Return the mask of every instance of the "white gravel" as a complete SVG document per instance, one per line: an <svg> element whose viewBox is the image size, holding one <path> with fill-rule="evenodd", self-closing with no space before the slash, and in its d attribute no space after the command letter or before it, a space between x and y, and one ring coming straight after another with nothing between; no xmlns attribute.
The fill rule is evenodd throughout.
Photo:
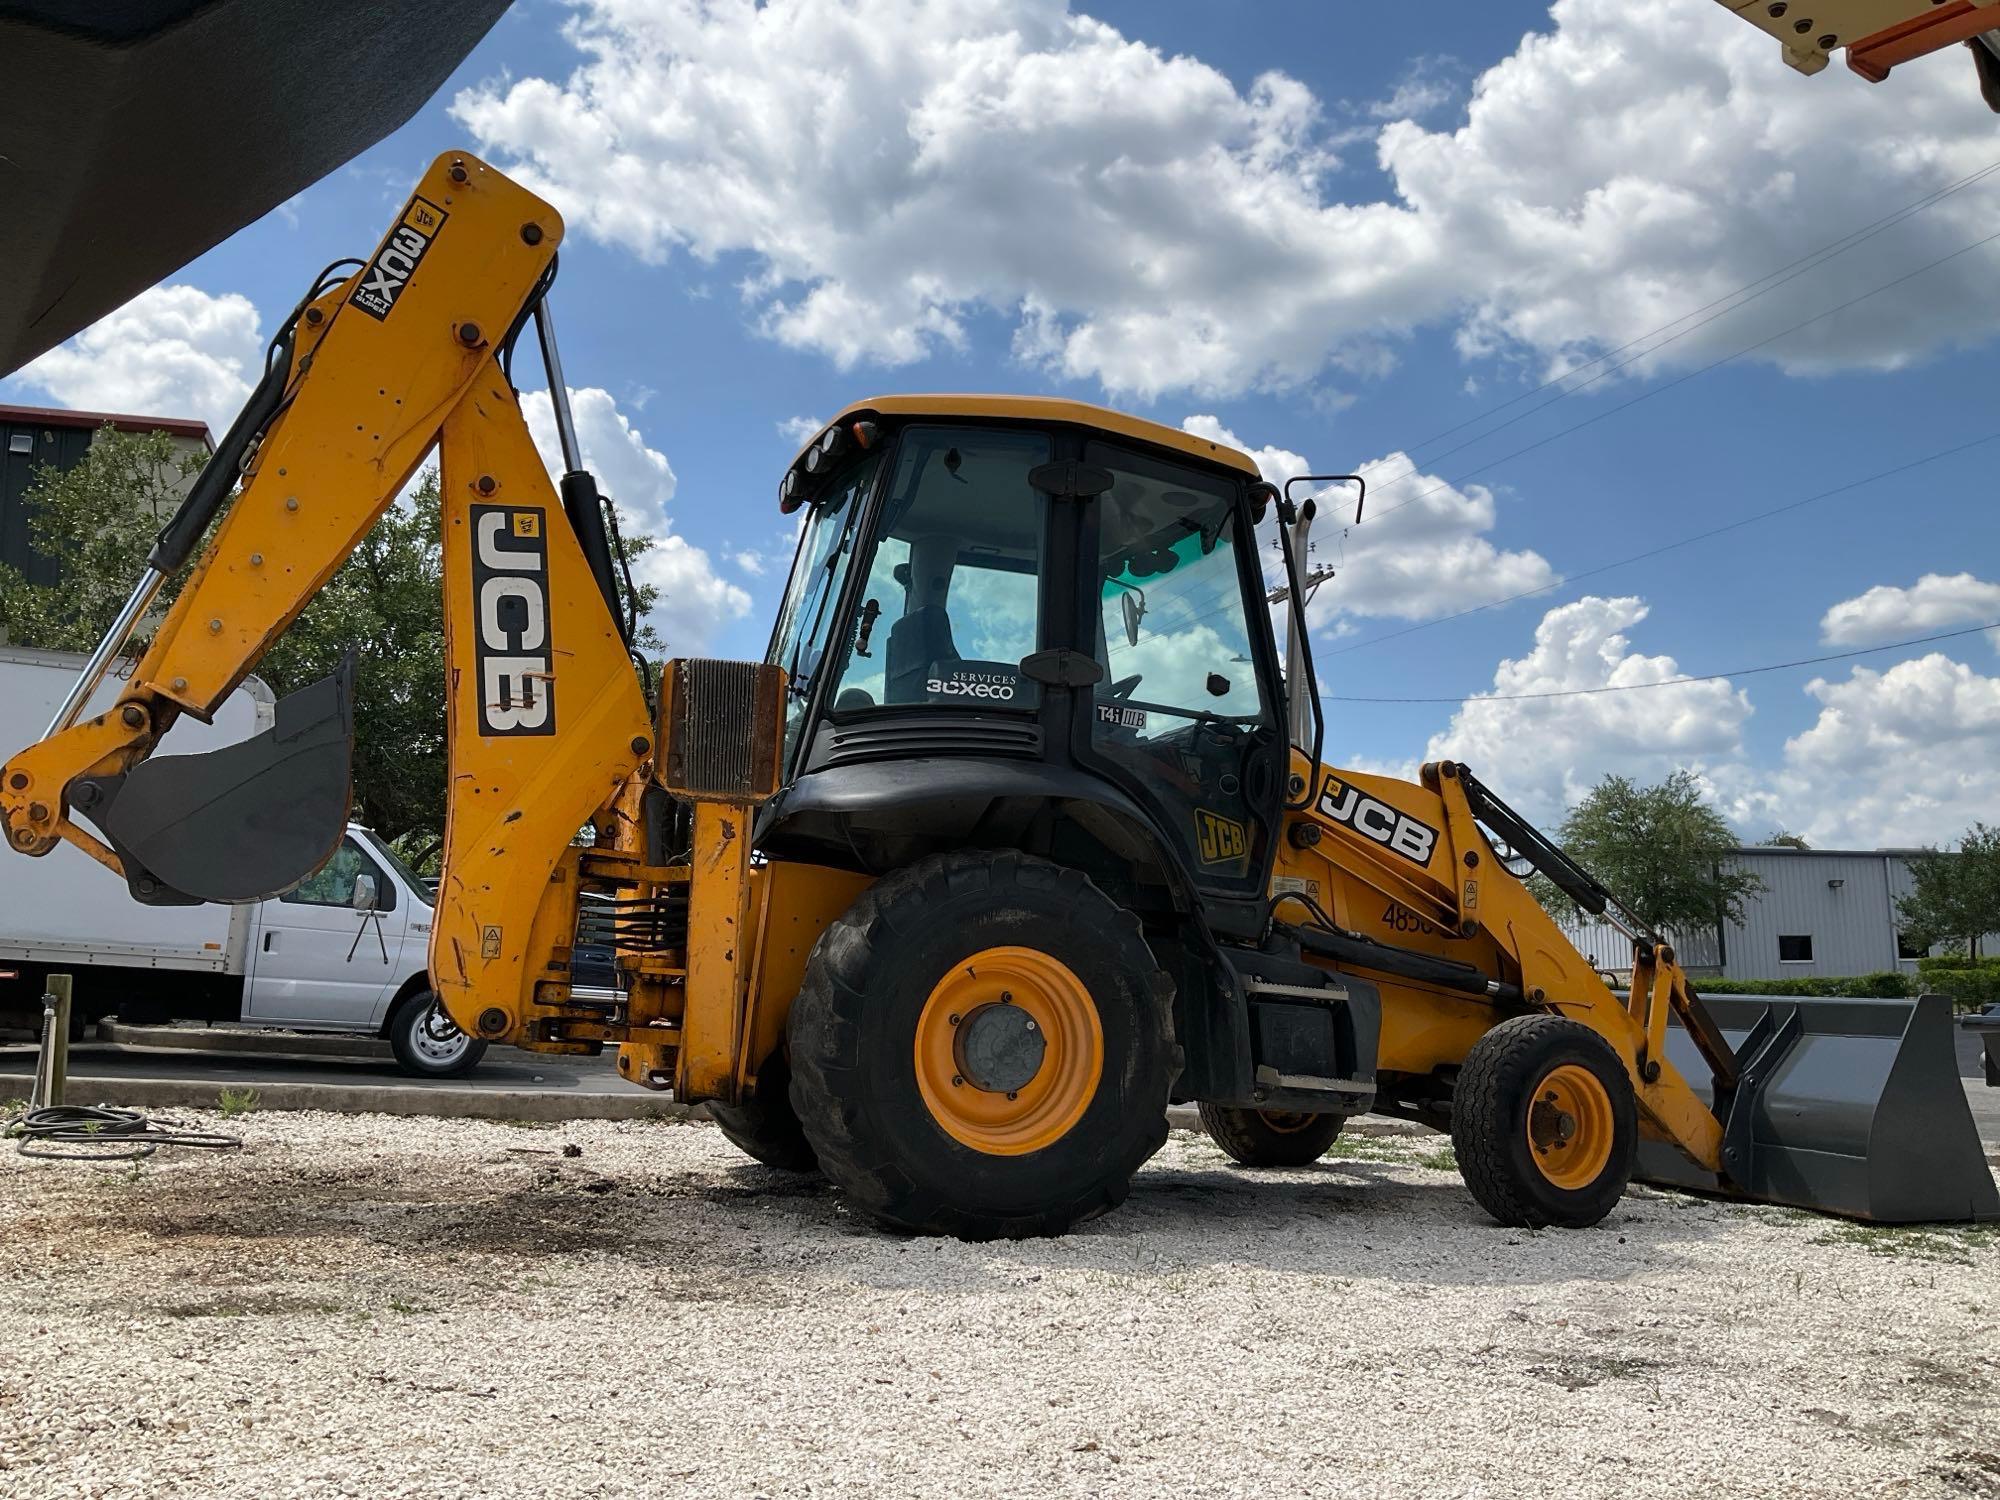
<svg viewBox="0 0 2000 1500"><path fill-rule="evenodd" d="M748 1164L708 1126L596 1122L535 1130L485 1122L260 1113L232 1123L249 1144L241 1156L161 1158L136 1170L0 1160L0 1494L15 1500L91 1496L1066 1496L1991 1495L2000 1491L2000 1242L1993 1232L1880 1233L1795 1214L1637 1191L1602 1228L1582 1233L1502 1231L1476 1211L1431 1136L1365 1137L1312 1170L1250 1175L1198 1137L1177 1132L1118 1213L1062 1240L986 1246L888 1236L855 1219L824 1185Z"/></svg>

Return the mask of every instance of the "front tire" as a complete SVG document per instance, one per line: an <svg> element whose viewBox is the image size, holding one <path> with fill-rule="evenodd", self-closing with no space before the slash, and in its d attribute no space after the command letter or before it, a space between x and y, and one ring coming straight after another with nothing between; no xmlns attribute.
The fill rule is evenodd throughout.
<svg viewBox="0 0 2000 1500"><path fill-rule="evenodd" d="M435 992L424 988L406 997L393 1012L388 1028L388 1039L401 1070L420 1078L458 1077L470 1071L482 1059L488 1044L461 1031L444 1010Z"/></svg>
<svg viewBox="0 0 2000 1500"><path fill-rule="evenodd" d="M1203 1102L1198 1103L1198 1113L1205 1130L1216 1145L1242 1166L1257 1168L1306 1166L1320 1159L1339 1136L1346 1119L1341 1115L1255 1110Z"/></svg>
<svg viewBox="0 0 2000 1500"><path fill-rule="evenodd" d="M790 1016L791 1100L823 1170L855 1203L887 1226L976 1240L1058 1234L1122 1202L1132 1176L1166 1139L1165 1108L1180 1059L1171 1037L1171 983L1158 968L1134 915L1118 907L1082 873L1018 853L968 850L928 858L875 884L820 937Z"/></svg>
<svg viewBox="0 0 2000 1500"><path fill-rule="evenodd" d="M1470 1050L1456 1080L1452 1106L1452 1140L1462 1175L1474 1198L1500 1223L1512 1228L1586 1227L1602 1220L1620 1200L1633 1172L1638 1134L1636 1098L1625 1068L1601 1036L1580 1023L1552 1014L1513 1017L1489 1030Z"/></svg>

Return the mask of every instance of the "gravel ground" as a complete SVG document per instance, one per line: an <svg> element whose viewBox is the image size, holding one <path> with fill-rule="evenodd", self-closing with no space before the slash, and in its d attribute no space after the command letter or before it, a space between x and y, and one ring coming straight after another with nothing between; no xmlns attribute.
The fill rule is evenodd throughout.
<svg viewBox="0 0 2000 1500"><path fill-rule="evenodd" d="M1120 1212L1065 1239L986 1247L889 1236L856 1221L824 1185L748 1164L707 1125L602 1122L533 1130L486 1122L259 1113L233 1122L247 1150L112 1168L0 1160L0 1488L5 1496L700 1496L1437 1495L1991 1495L2000 1492L2000 1234L1891 1231L1638 1190L1596 1231L1504 1232L1473 1208L1436 1136L1357 1137L1309 1171L1237 1171L1203 1137L1176 1132Z"/></svg>

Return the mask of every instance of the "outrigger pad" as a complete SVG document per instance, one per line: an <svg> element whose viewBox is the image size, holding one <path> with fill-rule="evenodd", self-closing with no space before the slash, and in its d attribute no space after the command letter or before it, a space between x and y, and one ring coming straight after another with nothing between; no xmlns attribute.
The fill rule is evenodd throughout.
<svg viewBox="0 0 2000 1500"><path fill-rule="evenodd" d="M125 866L131 894L145 905L232 903L267 899L290 891L332 856L343 835L349 811L355 657L350 651L333 674L276 702L273 727L251 739L203 754L149 758L124 776L79 783L71 802L95 821ZM84 803L95 787L96 805Z"/></svg>
<svg viewBox="0 0 2000 1500"><path fill-rule="evenodd" d="M2000 1221L2000 1199L1957 1072L1950 1000L1938 995L1915 1000L1751 997L1703 994L1701 999L1739 1054L1748 1038L1774 1042L1764 1079L1739 1090L1747 1115L1724 1121L1727 1141L1740 1155L1729 1184L1695 1167L1670 1144L1641 1140L1636 1175L1642 1180L1755 1199L1884 1223ZM1668 1057L1706 1101L1708 1068L1675 1015L1668 1031Z"/></svg>

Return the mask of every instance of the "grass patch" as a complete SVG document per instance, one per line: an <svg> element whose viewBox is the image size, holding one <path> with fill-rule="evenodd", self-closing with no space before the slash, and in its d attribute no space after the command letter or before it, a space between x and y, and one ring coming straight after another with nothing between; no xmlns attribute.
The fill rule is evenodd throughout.
<svg viewBox="0 0 2000 1500"><path fill-rule="evenodd" d="M259 1107L260 1093L254 1088L224 1088L219 1092L218 1109L222 1119L235 1119L253 1112Z"/></svg>
<svg viewBox="0 0 2000 1500"><path fill-rule="evenodd" d="M1415 1157L1416 1165L1433 1170L1455 1172L1459 1171L1459 1164L1453 1147L1448 1144L1439 1148L1423 1151Z"/></svg>
<svg viewBox="0 0 2000 1500"><path fill-rule="evenodd" d="M1889 1226L1843 1222L1812 1238L1813 1245L1852 1245L1872 1255L1968 1266L1973 1264L1975 1251L2000 1248L2000 1226L1974 1225Z"/></svg>

